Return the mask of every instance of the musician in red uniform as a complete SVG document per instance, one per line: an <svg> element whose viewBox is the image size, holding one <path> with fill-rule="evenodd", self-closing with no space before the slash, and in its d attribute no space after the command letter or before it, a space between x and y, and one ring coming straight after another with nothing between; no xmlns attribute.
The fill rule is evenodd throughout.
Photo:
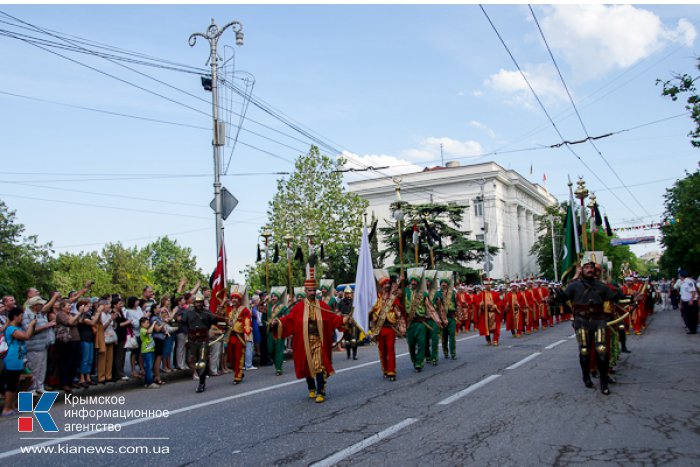
<svg viewBox="0 0 700 467"><path fill-rule="evenodd" d="M491 345L493 335L493 345L498 346L500 334L501 316L501 301L498 292L491 290L492 283L490 279L483 279L484 290L474 297L476 301L475 305L477 312L477 324L480 335L485 337L487 345Z"/></svg>
<svg viewBox="0 0 700 467"><path fill-rule="evenodd" d="M525 308L524 298L518 291L518 284L514 282L510 284L510 291L506 293L503 302L503 307L506 317L506 330L510 331L513 337L520 338L522 334L524 322L524 314Z"/></svg>
<svg viewBox="0 0 700 467"><path fill-rule="evenodd" d="M226 318L229 326L230 332L227 349L227 356L230 363L232 364L234 372L234 384L239 384L244 377L244 361L246 344L246 340L250 338L252 331L252 317L251 312L246 305L247 301L246 286L242 285L234 284L232 290L226 312Z"/></svg>
<svg viewBox="0 0 700 467"><path fill-rule="evenodd" d="M524 314L525 335L529 335L533 332L535 316L536 312L536 304L534 298L532 294L528 289L526 281L520 284L520 294L523 302L526 308Z"/></svg>
<svg viewBox="0 0 700 467"><path fill-rule="evenodd" d="M632 312L631 322L633 329L635 335L641 335L644 325L646 313L645 303L646 301L644 296L646 292L646 288L639 278L636 272L633 276L633 280L629 287L629 291L635 298L638 303L637 308Z"/></svg>
<svg viewBox="0 0 700 467"><path fill-rule="evenodd" d="M553 325L553 322L551 321L550 312L548 308L548 299L549 291L545 285L545 281L538 279L536 285L534 289L534 293L538 302L538 308L539 318L541 322L543 329Z"/></svg>
<svg viewBox="0 0 700 467"><path fill-rule="evenodd" d="M399 288L398 284L393 284L387 272L382 269L377 269L374 271L379 287L378 300L369 312L371 327L371 336L376 339L383 376L390 381L396 381L396 360L395 349L396 327L402 325L400 309L400 301L397 296ZM405 328L402 333L405 334Z"/></svg>
<svg viewBox="0 0 700 467"><path fill-rule="evenodd" d="M316 299L316 281L314 275L314 269L312 265L309 269L309 276L304 283L306 298L297 302L286 316L273 321L272 326L278 340L292 335L292 345L295 374L298 379L305 378L308 386L309 397L320 403L325 402L326 386L326 381L334 372L332 365L332 350L334 330L344 331L343 327L349 318L333 313L325 302Z"/></svg>

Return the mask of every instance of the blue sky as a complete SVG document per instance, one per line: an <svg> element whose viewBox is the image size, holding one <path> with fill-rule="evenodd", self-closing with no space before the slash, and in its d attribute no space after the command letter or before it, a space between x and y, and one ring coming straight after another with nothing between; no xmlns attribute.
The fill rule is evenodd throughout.
<svg viewBox="0 0 700 467"><path fill-rule="evenodd" d="M255 75L253 94L318 134L333 147L368 165L396 165L395 170L414 170L439 161L441 142L447 159L460 158L460 163L495 161L540 183L546 173L546 187L561 199L567 191L566 178L583 176L616 227L657 222L663 210L663 190L698 164L697 152L689 145L690 118L683 116L598 140L595 145L633 193L629 194L591 144L574 145L574 152L611 188L610 192L569 150L544 148L561 140L527 87L478 5L352 5L348 6L296 5L29 6L1 5L0 10L35 25L190 66L204 68L209 49L202 41L189 48L189 34L204 31L214 17L220 25L235 19L243 23L246 45L236 49L235 68ZM40 241L52 241L57 252L99 250L106 241L141 246L166 233L192 248L203 270L212 270L216 254L213 239L211 132L206 130L121 117L0 94L2 122L0 196ZM533 9L590 136L628 129L683 113L683 104L662 98L655 79L669 77L672 72L693 72L696 63L700 9L697 5L579 6L536 5ZM188 95L96 57L62 51L64 55L201 111L184 107L14 39L0 35L0 91L79 106L209 128L210 94L203 91L197 75L134 65L140 71L196 96ZM251 105L246 116L268 127L246 120L236 149L224 184L241 202L225 225L230 274L234 276L255 258L255 241L277 182L275 175L235 176L242 173L286 171L293 166L287 161L308 150L309 140ZM585 137L527 5L485 5L485 9L567 141ZM235 36L229 30L221 44L233 45ZM18 31L16 27L0 22L0 29ZM240 101L224 104L240 112ZM658 231L637 231L635 235L658 235ZM650 245L634 249L639 253L658 247ZM232 151L226 147L224 163Z"/></svg>

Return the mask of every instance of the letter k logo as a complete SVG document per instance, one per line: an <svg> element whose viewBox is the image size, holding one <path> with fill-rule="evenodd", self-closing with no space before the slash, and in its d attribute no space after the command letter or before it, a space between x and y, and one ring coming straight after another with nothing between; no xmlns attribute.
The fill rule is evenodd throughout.
<svg viewBox="0 0 700 467"><path fill-rule="evenodd" d="M44 432L59 432L58 428L49 412L58 396L59 392L44 392L34 408L33 403L33 397L31 392L20 392L18 395L18 409L20 413L33 413L39 425ZM18 432L33 432L33 418L24 416L18 418Z"/></svg>

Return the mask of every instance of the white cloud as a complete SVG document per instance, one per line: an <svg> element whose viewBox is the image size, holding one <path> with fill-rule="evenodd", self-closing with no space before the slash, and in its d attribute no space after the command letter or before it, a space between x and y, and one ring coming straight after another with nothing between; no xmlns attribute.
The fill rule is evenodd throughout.
<svg viewBox="0 0 700 467"><path fill-rule="evenodd" d="M401 152L401 157L415 161L440 161L441 145L446 159L450 158L475 156L484 152L483 148L479 142L471 140L461 141L445 137L429 137L419 141L419 147L407 150Z"/></svg>
<svg viewBox="0 0 700 467"><path fill-rule="evenodd" d="M548 64L533 65L523 65L523 73L538 96L545 104L559 101L567 98L565 90L559 79L553 66ZM484 84L495 91L508 95L513 94L514 98L507 97L511 103L532 108L536 105L536 101L525 80L519 71L501 69L486 80Z"/></svg>
<svg viewBox="0 0 700 467"><path fill-rule="evenodd" d="M442 144L445 160L481 155L484 151L480 143L471 140L461 141L445 137L429 137L420 141L417 148L413 148L402 151L398 157L384 154L375 154L359 155L343 150L342 157L346 158L345 168L363 169L369 166L376 167L388 167L380 169L381 175L374 171L359 172L357 173L349 172L345 175L347 181L357 180L384 175L394 175L419 172L425 168L440 164L440 144Z"/></svg>
<svg viewBox="0 0 700 467"><path fill-rule="evenodd" d="M479 90L476 90L472 92L472 95L475 97L479 97L483 95L484 94L483 92Z"/></svg>
<svg viewBox="0 0 700 467"><path fill-rule="evenodd" d="M381 174L373 171L359 172L358 173L348 172L346 175L346 181L360 180L372 177L372 178L384 175L390 175L390 176L407 173L420 172L423 168L407 160L388 155L358 155L347 151L343 151L342 156L347 159L344 167L347 169L363 169L369 166L377 168L382 167L388 167L384 169L379 169Z"/></svg>
<svg viewBox="0 0 700 467"><path fill-rule="evenodd" d="M478 121L474 120L473 120L469 122L469 124L485 132L489 135L490 138L494 139L496 138L496 134L495 133L491 128L484 124Z"/></svg>
<svg viewBox="0 0 700 467"><path fill-rule="evenodd" d="M695 28L690 22L684 19L680 20L675 28L667 28L653 12L629 5L558 5L547 8L547 13L540 21L545 35L556 56L562 56L571 68L571 75L578 80L583 80L595 78L614 70L627 68L661 49L671 43L678 43L691 48L697 36Z"/></svg>
<svg viewBox="0 0 700 467"><path fill-rule="evenodd" d="M464 97L465 95L466 94L462 91L459 91L457 94L458 97Z"/></svg>

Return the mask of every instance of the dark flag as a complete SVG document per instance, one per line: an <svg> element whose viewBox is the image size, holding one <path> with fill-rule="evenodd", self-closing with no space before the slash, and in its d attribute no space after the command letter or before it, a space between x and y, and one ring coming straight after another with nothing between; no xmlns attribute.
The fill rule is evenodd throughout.
<svg viewBox="0 0 700 467"><path fill-rule="evenodd" d="M608 219L607 214L604 216L604 220L606 232L607 236L611 237L613 236L613 232L610 226Z"/></svg>

